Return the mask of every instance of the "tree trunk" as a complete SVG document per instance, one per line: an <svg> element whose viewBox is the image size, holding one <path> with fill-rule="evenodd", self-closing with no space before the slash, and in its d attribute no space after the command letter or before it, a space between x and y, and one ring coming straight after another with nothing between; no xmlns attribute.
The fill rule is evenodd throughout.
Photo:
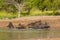
<svg viewBox="0 0 60 40"><path fill-rule="evenodd" d="M20 14L22 13L20 12L22 11L18 10L18 19L21 15Z"/></svg>

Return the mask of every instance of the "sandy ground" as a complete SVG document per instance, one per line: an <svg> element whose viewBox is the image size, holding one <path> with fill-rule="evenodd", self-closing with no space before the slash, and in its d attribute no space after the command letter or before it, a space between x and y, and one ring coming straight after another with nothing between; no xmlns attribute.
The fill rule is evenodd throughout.
<svg viewBox="0 0 60 40"><path fill-rule="evenodd" d="M0 27L5 28L6 28L6 26L10 23L8 22L12 22L14 26L15 25L19 25L17 24L22 23L24 25L28 24L28 23L40 20L43 22L46 22L50 25L51 29L60 29L60 16L33 16L31 17L23 17L14 19L8 20L10 19L6 20L8 19L4 20L0 20ZM21 39L24 40L60 40L60 38L45 38L43 39L35 38L33 39Z"/></svg>
<svg viewBox="0 0 60 40"><path fill-rule="evenodd" d="M49 38L39 39L33 38L35 39L20 39L23 40L60 40L60 38Z"/></svg>
<svg viewBox="0 0 60 40"><path fill-rule="evenodd" d="M24 25L27 25L28 23L40 20L43 22L47 22L52 29L60 29L60 16L33 16L29 17L24 17L13 19L8 20L10 19L2 20L0 20L0 27L5 28L6 28L6 26L10 23L8 22L12 22L14 26L16 26L20 23Z"/></svg>

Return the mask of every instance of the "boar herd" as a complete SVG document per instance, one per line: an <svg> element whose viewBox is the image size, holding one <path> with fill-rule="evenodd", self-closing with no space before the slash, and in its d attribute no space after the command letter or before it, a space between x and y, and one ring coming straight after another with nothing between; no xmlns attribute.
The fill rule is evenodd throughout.
<svg viewBox="0 0 60 40"><path fill-rule="evenodd" d="M11 29L11 28L22 29L46 29L50 28L50 27L47 22L42 22L40 19L39 21L33 22L30 23L26 25L26 26L21 24L21 23L17 25L19 26L14 27L13 23L11 22L9 22L9 25L7 27Z"/></svg>

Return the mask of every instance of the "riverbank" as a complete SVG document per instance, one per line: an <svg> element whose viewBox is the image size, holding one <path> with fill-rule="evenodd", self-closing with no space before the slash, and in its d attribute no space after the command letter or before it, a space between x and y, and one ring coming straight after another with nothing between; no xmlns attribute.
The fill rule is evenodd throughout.
<svg viewBox="0 0 60 40"><path fill-rule="evenodd" d="M51 29L60 29L60 16L32 16L30 17L24 17L13 19L4 20L0 20L0 28L7 28L7 27L9 24L9 22L12 22L13 26L15 27L19 25L20 23L25 26L26 26L30 23L34 23L33 22L41 20L43 24L45 22L49 24L47 25L49 25Z"/></svg>

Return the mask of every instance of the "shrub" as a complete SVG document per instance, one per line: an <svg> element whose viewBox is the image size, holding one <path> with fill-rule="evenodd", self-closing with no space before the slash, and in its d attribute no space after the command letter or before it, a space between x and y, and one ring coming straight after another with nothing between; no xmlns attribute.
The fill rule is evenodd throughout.
<svg viewBox="0 0 60 40"><path fill-rule="evenodd" d="M49 16L53 15L53 13L44 13L45 16Z"/></svg>
<svg viewBox="0 0 60 40"><path fill-rule="evenodd" d="M59 14L60 16L60 12L54 12L54 15L58 16Z"/></svg>
<svg viewBox="0 0 60 40"><path fill-rule="evenodd" d="M14 13L8 13L3 11L1 12L0 13L0 19L4 19L9 18L7 19L16 18L17 17L17 13L12 14Z"/></svg>

